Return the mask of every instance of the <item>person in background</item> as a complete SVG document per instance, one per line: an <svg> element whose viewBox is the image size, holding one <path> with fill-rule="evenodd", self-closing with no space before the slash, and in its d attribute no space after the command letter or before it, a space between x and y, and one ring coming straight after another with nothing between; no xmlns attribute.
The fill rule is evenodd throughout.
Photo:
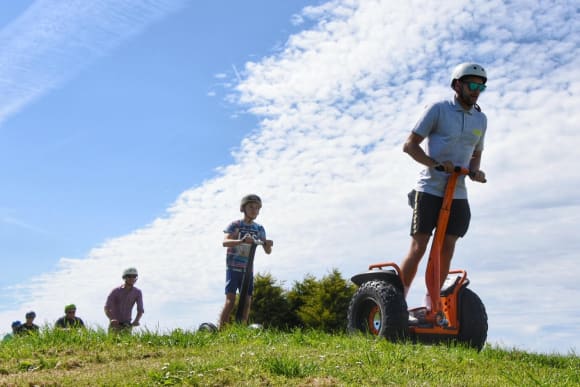
<svg viewBox="0 0 580 387"><path fill-rule="evenodd" d="M11 339L16 335L17 335L21 326L22 325L20 321L13 321L11 325L12 333L10 333L6 334L3 338L3 341L7 341Z"/></svg>
<svg viewBox="0 0 580 387"><path fill-rule="evenodd" d="M236 292L241 289L244 276L247 269L250 249L255 240L259 240L263 242L263 248L266 254L270 254L272 250L273 241L266 239L266 233L264 227L254 221L259 214L262 204L260 197L254 194L243 196L240 206L240 211L244 213L243 219L237 220L231 223L224 231L225 235L222 245L227 248L226 261L227 268L226 273L226 285L225 289L226 297L226 301L220 316L220 328L222 328L229 322L231 313L235 305ZM250 309L251 299L253 288L253 277L252 275L243 313L243 322L247 323Z"/></svg>
<svg viewBox="0 0 580 387"><path fill-rule="evenodd" d="M76 316L76 307L73 303L68 305L66 305L64 309L65 315L61 317L56 321L55 326L56 328L67 329L73 328L74 329L83 328L85 327L84 323L82 319Z"/></svg>
<svg viewBox="0 0 580 387"><path fill-rule="evenodd" d="M32 333L37 333L39 330L39 328L34 322L36 315L34 311L29 311L31 312L26 313L25 317L26 319L25 323L21 325L18 331L19 334Z"/></svg>
<svg viewBox="0 0 580 387"><path fill-rule="evenodd" d="M140 325L140 320L144 312L143 303L143 299L141 290L134 286L138 277L138 273L136 268L131 267L125 270L122 276L124 284L113 289L107 298L104 310L110 322L109 327L109 331L113 333L124 332L130 333L133 327ZM135 305L137 306L137 313L134 321L132 318L132 310Z"/></svg>

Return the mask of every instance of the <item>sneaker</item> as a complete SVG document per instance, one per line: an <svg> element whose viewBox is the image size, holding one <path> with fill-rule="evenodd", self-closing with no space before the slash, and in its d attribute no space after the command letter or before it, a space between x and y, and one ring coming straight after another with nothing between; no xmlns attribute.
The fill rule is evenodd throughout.
<svg viewBox="0 0 580 387"><path fill-rule="evenodd" d="M419 325L425 322L426 309L424 307L422 308L418 308L411 310L409 310L409 315L408 322L409 320L409 325Z"/></svg>

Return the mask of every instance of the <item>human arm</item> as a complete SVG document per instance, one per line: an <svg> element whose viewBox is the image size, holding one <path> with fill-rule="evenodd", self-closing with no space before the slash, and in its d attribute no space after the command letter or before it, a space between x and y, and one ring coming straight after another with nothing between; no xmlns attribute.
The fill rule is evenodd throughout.
<svg viewBox="0 0 580 387"><path fill-rule="evenodd" d="M471 180L483 183L486 182L486 177L484 172L480 168L482 152L481 150L475 150L470 161L469 168L471 172L469 175Z"/></svg>
<svg viewBox="0 0 580 387"><path fill-rule="evenodd" d="M135 318L131 324L133 326L139 326L140 324L140 320L143 315L143 312L137 312L137 314Z"/></svg>
<svg viewBox="0 0 580 387"><path fill-rule="evenodd" d="M114 314L113 310L114 298L115 290L111 291L111 292L107 298L106 303L104 307L104 312L107 317L112 325L115 326L119 324L118 317Z"/></svg>
<svg viewBox="0 0 580 387"><path fill-rule="evenodd" d="M140 320L144 313L143 301L142 292L138 289L138 294L136 300L137 310L137 314L131 324L133 326L139 326L140 324Z"/></svg>
<svg viewBox="0 0 580 387"><path fill-rule="evenodd" d="M226 234L222 243L223 247L234 247L239 245L243 243L249 244L253 243L253 238L248 233L244 238L240 239L236 238L235 234L233 233L229 233L231 234Z"/></svg>
<svg viewBox="0 0 580 387"><path fill-rule="evenodd" d="M266 254L271 254L273 245L273 241L271 240L266 239L263 243L263 248Z"/></svg>
<svg viewBox="0 0 580 387"><path fill-rule="evenodd" d="M452 162L448 160L442 161L438 161L433 159L426 154L420 143L426 138L414 132L411 132L404 144L403 151L411 156L414 160L423 165L429 168L434 168L438 166L443 166L446 172L450 173L453 172L454 166Z"/></svg>
<svg viewBox="0 0 580 387"><path fill-rule="evenodd" d="M58 319L55 324L55 328L66 328L65 319L62 317Z"/></svg>
<svg viewBox="0 0 580 387"><path fill-rule="evenodd" d="M105 314L109 320L110 324L113 326L117 326L119 323L118 319L115 318L112 312L112 309L111 309L106 306L105 305L104 312L105 310Z"/></svg>

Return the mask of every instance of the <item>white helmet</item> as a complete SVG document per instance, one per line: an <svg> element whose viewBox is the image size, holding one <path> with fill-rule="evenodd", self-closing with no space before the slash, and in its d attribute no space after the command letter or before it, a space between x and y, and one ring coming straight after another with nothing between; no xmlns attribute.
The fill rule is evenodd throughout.
<svg viewBox="0 0 580 387"><path fill-rule="evenodd" d="M124 279L126 277L130 275L134 275L137 276L138 274L137 269L133 267L131 267L124 270L122 278Z"/></svg>
<svg viewBox="0 0 580 387"><path fill-rule="evenodd" d="M481 65L474 63L462 63L455 67L452 73L451 78L451 87L453 88L454 81L460 79L465 76L477 76L483 78L485 84L487 80L487 75L485 69Z"/></svg>

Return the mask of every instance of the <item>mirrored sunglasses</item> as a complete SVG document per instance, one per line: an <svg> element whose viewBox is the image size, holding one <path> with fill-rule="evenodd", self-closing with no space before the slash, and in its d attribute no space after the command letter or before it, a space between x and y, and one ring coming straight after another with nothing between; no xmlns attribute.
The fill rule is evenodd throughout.
<svg viewBox="0 0 580 387"><path fill-rule="evenodd" d="M482 84L474 82L462 82L462 83L467 85L470 91L477 91L484 92L487 86L484 84Z"/></svg>

